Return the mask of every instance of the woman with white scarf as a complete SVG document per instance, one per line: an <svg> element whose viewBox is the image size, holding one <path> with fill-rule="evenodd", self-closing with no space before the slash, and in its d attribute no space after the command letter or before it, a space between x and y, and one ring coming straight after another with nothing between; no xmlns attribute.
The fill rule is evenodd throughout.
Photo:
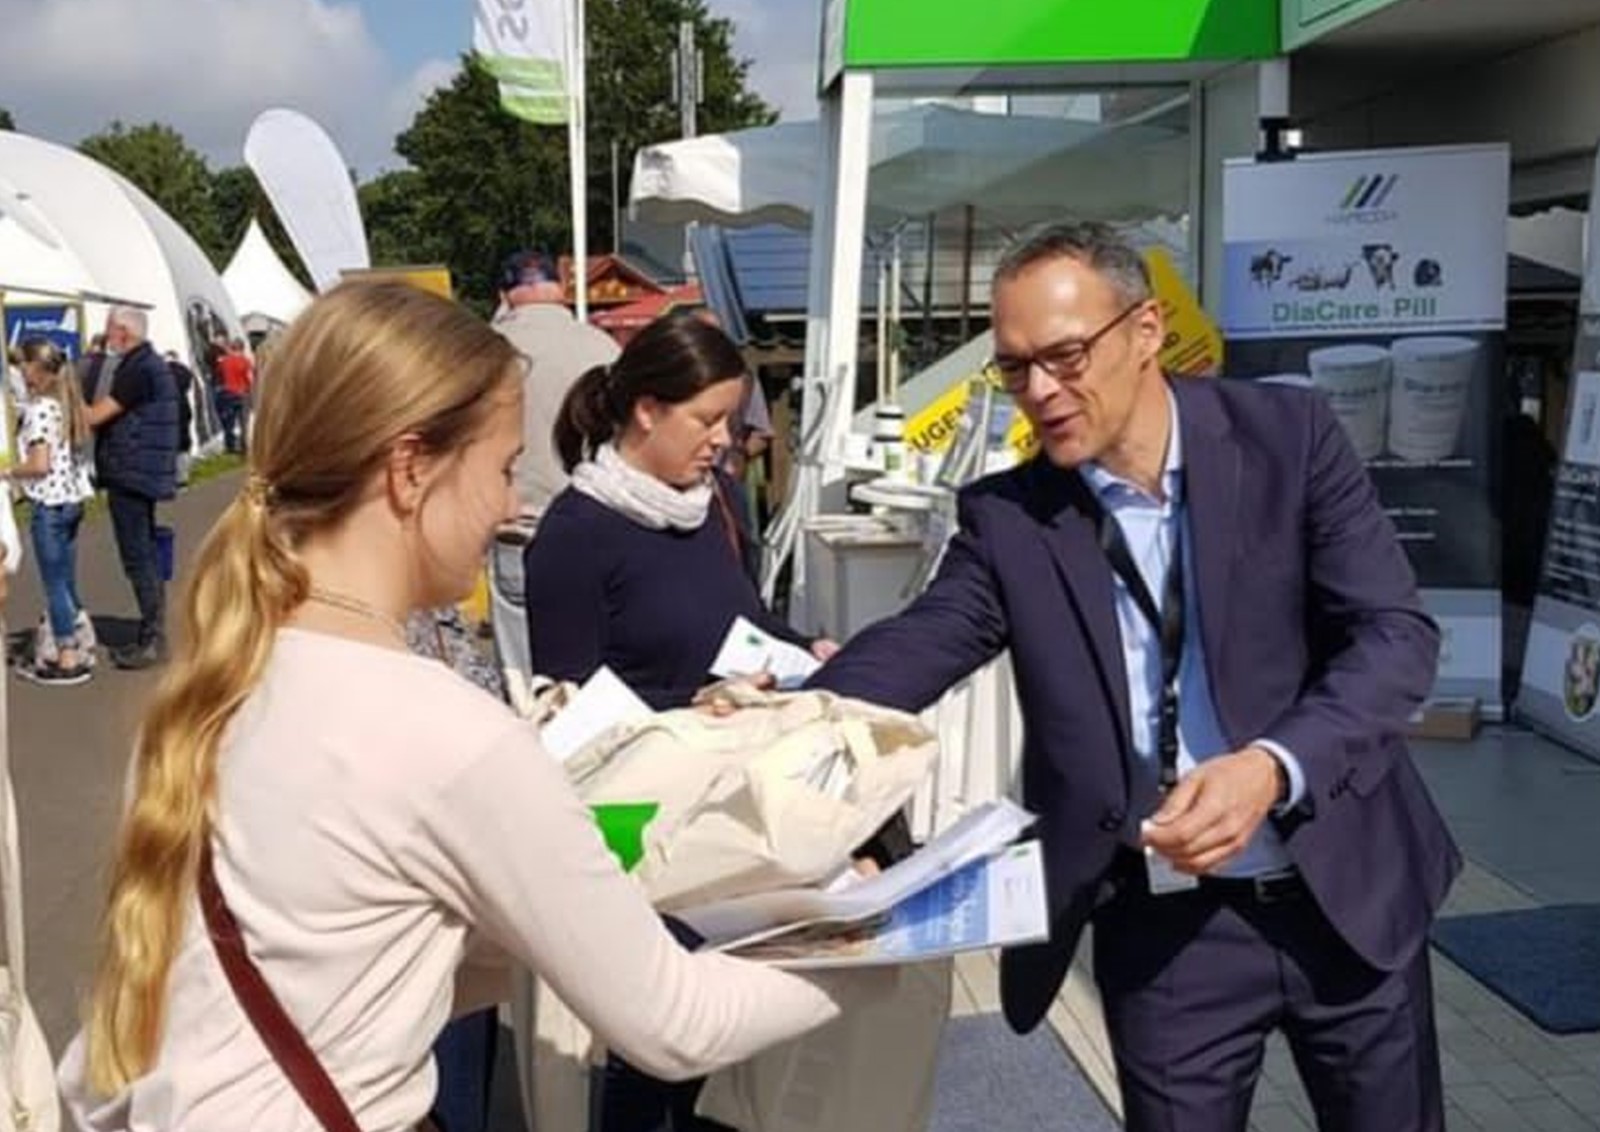
<svg viewBox="0 0 1600 1132"><path fill-rule="evenodd" d="M551 503L525 556L526 603L533 668L540 675L581 682L606 665L656 710L683 707L712 677L708 671L734 619L743 616L774 636L811 649L822 660L837 650L831 641L804 638L763 607L753 577L756 547L742 520L733 482L717 468L747 384L743 357L722 330L690 314L658 319L630 341L616 362L589 370L568 394L554 428L554 445L572 481ZM599 1105L599 1132L687 1132L724 1127L693 1115L701 1080L674 1085L657 1080L612 1056Z"/></svg>
<svg viewBox="0 0 1600 1132"><path fill-rule="evenodd" d="M690 314L659 319L633 338L615 363L590 370L569 393L554 429L554 443L572 482L551 504L525 556L525 584L533 668L543 676L582 682L604 664L657 710L684 706L712 677L708 671L734 619L741 615L776 637L807 647L824 660L835 648L830 641L805 638L763 607L753 577L756 546L742 520L733 482L715 468L730 439L730 421L740 408L746 380L743 358L723 331Z"/></svg>

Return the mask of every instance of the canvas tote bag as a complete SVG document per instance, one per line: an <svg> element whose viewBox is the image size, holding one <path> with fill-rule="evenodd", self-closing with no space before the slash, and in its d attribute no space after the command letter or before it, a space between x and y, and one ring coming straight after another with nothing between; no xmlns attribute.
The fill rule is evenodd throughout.
<svg viewBox="0 0 1600 1132"><path fill-rule="evenodd" d="M734 688L740 709L722 718L694 708L659 713L643 723L610 731L578 751L566 765L580 797L592 805L654 804L657 812L642 831L641 855L633 871L658 909L670 911L709 901L823 881L849 862L851 854L908 803L929 772L937 752L937 737L914 716L820 691L776 693Z"/></svg>

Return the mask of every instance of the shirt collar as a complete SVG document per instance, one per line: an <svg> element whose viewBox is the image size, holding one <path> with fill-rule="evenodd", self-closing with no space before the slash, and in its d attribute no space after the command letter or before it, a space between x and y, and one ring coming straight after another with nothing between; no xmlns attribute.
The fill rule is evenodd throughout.
<svg viewBox="0 0 1600 1132"><path fill-rule="evenodd" d="M1183 465L1182 434L1180 426L1177 399L1169 389L1169 438L1163 472L1164 494L1168 500L1175 500L1178 496ZM1144 492L1130 481L1111 472L1096 462L1088 462L1080 466L1080 473L1088 485L1103 502L1132 495L1139 498L1148 498Z"/></svg>

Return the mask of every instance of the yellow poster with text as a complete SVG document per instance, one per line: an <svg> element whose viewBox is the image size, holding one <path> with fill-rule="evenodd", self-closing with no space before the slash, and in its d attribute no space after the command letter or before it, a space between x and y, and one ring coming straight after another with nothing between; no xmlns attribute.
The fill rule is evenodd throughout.
<svg viewBox="0 0 1600 1132"><path fill-rule="evenodd" d="M1144 253L1157 300L1161 303L1167 333L1160 357L1163 368L1169 373L1187 376L1214 376L1221 370L1223 345L1220 333L1164 249L1151 249ZM954 437L968 401L970 383L984 376L976 372L965 375L907 420L906 442L917 450L936 452L946 449ZM1023 457L1031 455L1036 448L1030 424L1019 415L1007 435L1008 443Z"/></svg>

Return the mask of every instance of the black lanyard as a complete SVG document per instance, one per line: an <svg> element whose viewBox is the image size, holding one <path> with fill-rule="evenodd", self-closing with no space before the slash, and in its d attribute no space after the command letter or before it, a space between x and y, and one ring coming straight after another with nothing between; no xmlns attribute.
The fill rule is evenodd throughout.
<svg viewBox="0 0 1600 1132"><path fill-rule="evenodd" d="M1100 502L1091 489L1088 494L1095 516L1099 543L1112 568L1121 579L1138 608L1159 639L1161 654L1161 687L1159 703L1157 744L1160 789L1164 792L1177 785L1179 688L1179 670L1181 665L1184 634L1184 565L1181 515L1175 512L1174 540L1164 581L1162 606L1158 609L1138 568L1120 525ZM1177 479L1181 489L1181 471Z"/></svg>

